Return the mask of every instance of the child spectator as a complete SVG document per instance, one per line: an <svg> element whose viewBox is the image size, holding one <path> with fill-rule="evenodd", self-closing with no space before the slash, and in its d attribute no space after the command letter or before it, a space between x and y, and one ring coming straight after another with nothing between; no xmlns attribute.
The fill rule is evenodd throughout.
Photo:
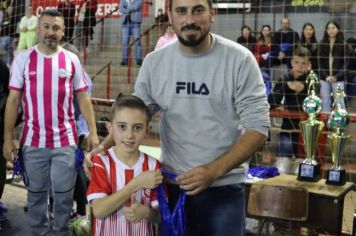
<svg viewBox="0 0 356 236"><path fill-rule="evenodd" d="M37 32L38 20L37 16L33 15L33 11L32 6L28 6L27 10L26 15L21 18L19 26L20 32L19 42L17 47L17 51L19 52L30 48L34 45L36 44L37 36L36 38Z"/></svg>
<svg viewBox="0 0 356 236"><path fill-rule="evenodd" d="M119 96L116 100L111 115L111 123L108 123L108 130L112 135L114 139L115 145L103 154L95 155L92 160L94 164L91 168L91 180L87 194L88 201L92 206L94 218L93 225L93 235L154 235L154 224L160 222L160 216L158 208L158 203L155 188L162 182L163 178L159 170L160 166L159 162L146 154L140 152L138 149L147 133L148 121L148 110L142 100L134 96Z"/></svg>
<svg viewBox="0 0 356 236"><path fill-rule="evenodd" d="M331 93L335 96L335 92L338 85L340 85L344 90L345 81L346 73L345 75L346 63L347 65L345 58L347 55L345 47L344 38L339 26L336 22L330 21L326 24L323 38L320 43L318 51L318 55L320 82L321 87L320 90L320 95L323 102L322 105L323 112L330 112L332 104ZM342 99L342 108L345 108L345 103Z"/></svg>
<svg viewBox="0 0 356 236"><path fill-rule="evenodd" d="M253 48L256 42L256 38L251 34L251 28L249 26L245 25L241 27L241 36L237 38L237 42L241 44L247 48L252 52L253 50Z"/></svg>
<svg viewBox="0 0 356 236"><path fill-rule="evenodd" d="M310 66L310 54L309 50L303 47L299 47L294 50L291 62L292 68L289 74L285 75L284 79L279 80L274 88L272 93L269 96L269 102L272 108L278 106L284 98L284 109L291 110L303 111L302 106L307 93L306 79L308 70ZM279 136L279 143L277 149L277 156L282 157L289 157L296 156L297 152L298 132L292 132L299 129L299 125L300 119L293 119L283 118L281 129L283 130Z"/></svg>
<svg viewBox="0 0 356 236"><path fill-rule="evenodd" d="M165 34L159 38L155 47L155 50L157 50L172 43L177 41L177 37L171 25L170 24L166 26Z"/></svg>
<svg viewBox="0 0 356 236"><path fill-rule="evenodd" d="M305 23L303 26L302 30L301 35L300 45L308 49L311 55L310 58L311 64L311 68L313 71L317 73L318 71L318 62L317 58L318 52L318 43L315 34L315 28L313 24L311 23Z"/></svg>

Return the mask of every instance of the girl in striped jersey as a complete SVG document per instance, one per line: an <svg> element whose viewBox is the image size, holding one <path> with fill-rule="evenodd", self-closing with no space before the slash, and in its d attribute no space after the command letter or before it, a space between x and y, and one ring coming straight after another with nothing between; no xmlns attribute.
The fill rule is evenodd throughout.
<svg viewBox="0 0 356 236"><path fill-rule="evenodd" d="M153 158L137 150L142 142L147 132L148 122L148 110L144 103L138 98L134 96L119 96L114 104L111 116L111 123L108 124L108 130L114 138L115 145L103 154L95 155L92 160L94 164L91 168L91 180L87 194L88 201L92 206L94 217L92 235L139 236L154 235L154 224L160 222L160 217L155 188L162 182L163 178L159 170L160 166L159 162Z"/></svg>

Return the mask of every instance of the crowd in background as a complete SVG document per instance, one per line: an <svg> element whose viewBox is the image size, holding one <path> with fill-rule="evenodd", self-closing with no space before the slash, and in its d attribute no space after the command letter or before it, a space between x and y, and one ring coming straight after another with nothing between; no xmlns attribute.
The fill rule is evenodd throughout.
<svg viewBox="0 0 356 236"><path fill-rule="evenodd" d="M38 17L34 14L34 10L31 5L27 6L24 14L21 13L24 6L18 6L17 1L12 0L0 0L0 58L2 58L9 67L14 57L17 53L32 47L37 43L37 35ZM88 49L89 41L93 39L94 29L96 22L97 0L82 0L80 3L78 8L69 0L65 0L59 3L57 7L58 11L62 13L65 21L65 34L63 38L63 43L73 43L80 51L84 47Z"/></svg>
<svg viewBox="0 0 356 236"><path fill-rule="evenodd" d="M256 59L259 64L266 86L267 94L271 93L271 88L278 80L283 79L284 75L290 73L291 67L291 56L293 52L297 47L302 46L307 48L311 55L310 59L311 63L310 69L317 73L320 80L320 89L319 94L323 102L323 112L330 112L332 108L333 97L332 94L335 94L335 89L339 84L345 90L348 100L352 99L356 94L356 90L355 57L356 39L352 38L344 39L342 31L337 21L330 21L326 23L323 38L319 40L316 38L314 25L311 23L305 23L301 31L300 35L290 26L290 22L288 18L281 18L281 28L273 34L269 25L262 25L258 38L253 35L250 26L244 25L241 29L241 35L236 41L248 48L254 54ZM345 102L341 105L345 108Z"/></svg>

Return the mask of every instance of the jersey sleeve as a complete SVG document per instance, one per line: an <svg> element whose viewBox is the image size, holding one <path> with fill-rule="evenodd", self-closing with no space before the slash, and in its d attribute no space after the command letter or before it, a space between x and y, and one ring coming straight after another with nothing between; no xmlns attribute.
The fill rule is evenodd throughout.
<svg viewBox="0 0 356 236"><path fill-rule="evenodd" d="M86 91L88 88L88 84L86 79L85 76L84 70L80 62L78 57L76 55L72 54L71 57L72 61L72 65L74 68L74 81L73 79L74 91L77 92Z"/></svg>
<svg viewBox="0 0 356 236"><path fill-rule="evenodd" d="M23 76L24 68L24 60L23 60L26 56L22 53L18 55L17 55L14 60L11 66L10 72L10 76L9 89L11 90L22 91L24 86L24 74Z"/></svg>
<svg viewBox="0 0 356 236"><path fill-rule="evenodd" d="M90 168L91 175L91 179L87 192L87 199L90 204L93 199L103 198L111 194L112 194L111 186L109 180L109 173L108 173L104 164L100 156L98 155L97 155L92 158L93 163L93 167Z"/></svg>

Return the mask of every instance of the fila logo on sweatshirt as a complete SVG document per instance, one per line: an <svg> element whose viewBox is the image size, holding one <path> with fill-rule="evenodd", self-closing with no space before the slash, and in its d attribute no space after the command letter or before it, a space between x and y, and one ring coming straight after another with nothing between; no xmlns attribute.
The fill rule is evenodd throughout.
<svg viewBox="0 0 356 236"><path fill-rule="evenodd" d="M177 82L176 85L176 93L179 94L180 94L185 92L186 94L203 95L209 95L209 90L205 83L203 83L199 85L194 82Z"/></svg>

